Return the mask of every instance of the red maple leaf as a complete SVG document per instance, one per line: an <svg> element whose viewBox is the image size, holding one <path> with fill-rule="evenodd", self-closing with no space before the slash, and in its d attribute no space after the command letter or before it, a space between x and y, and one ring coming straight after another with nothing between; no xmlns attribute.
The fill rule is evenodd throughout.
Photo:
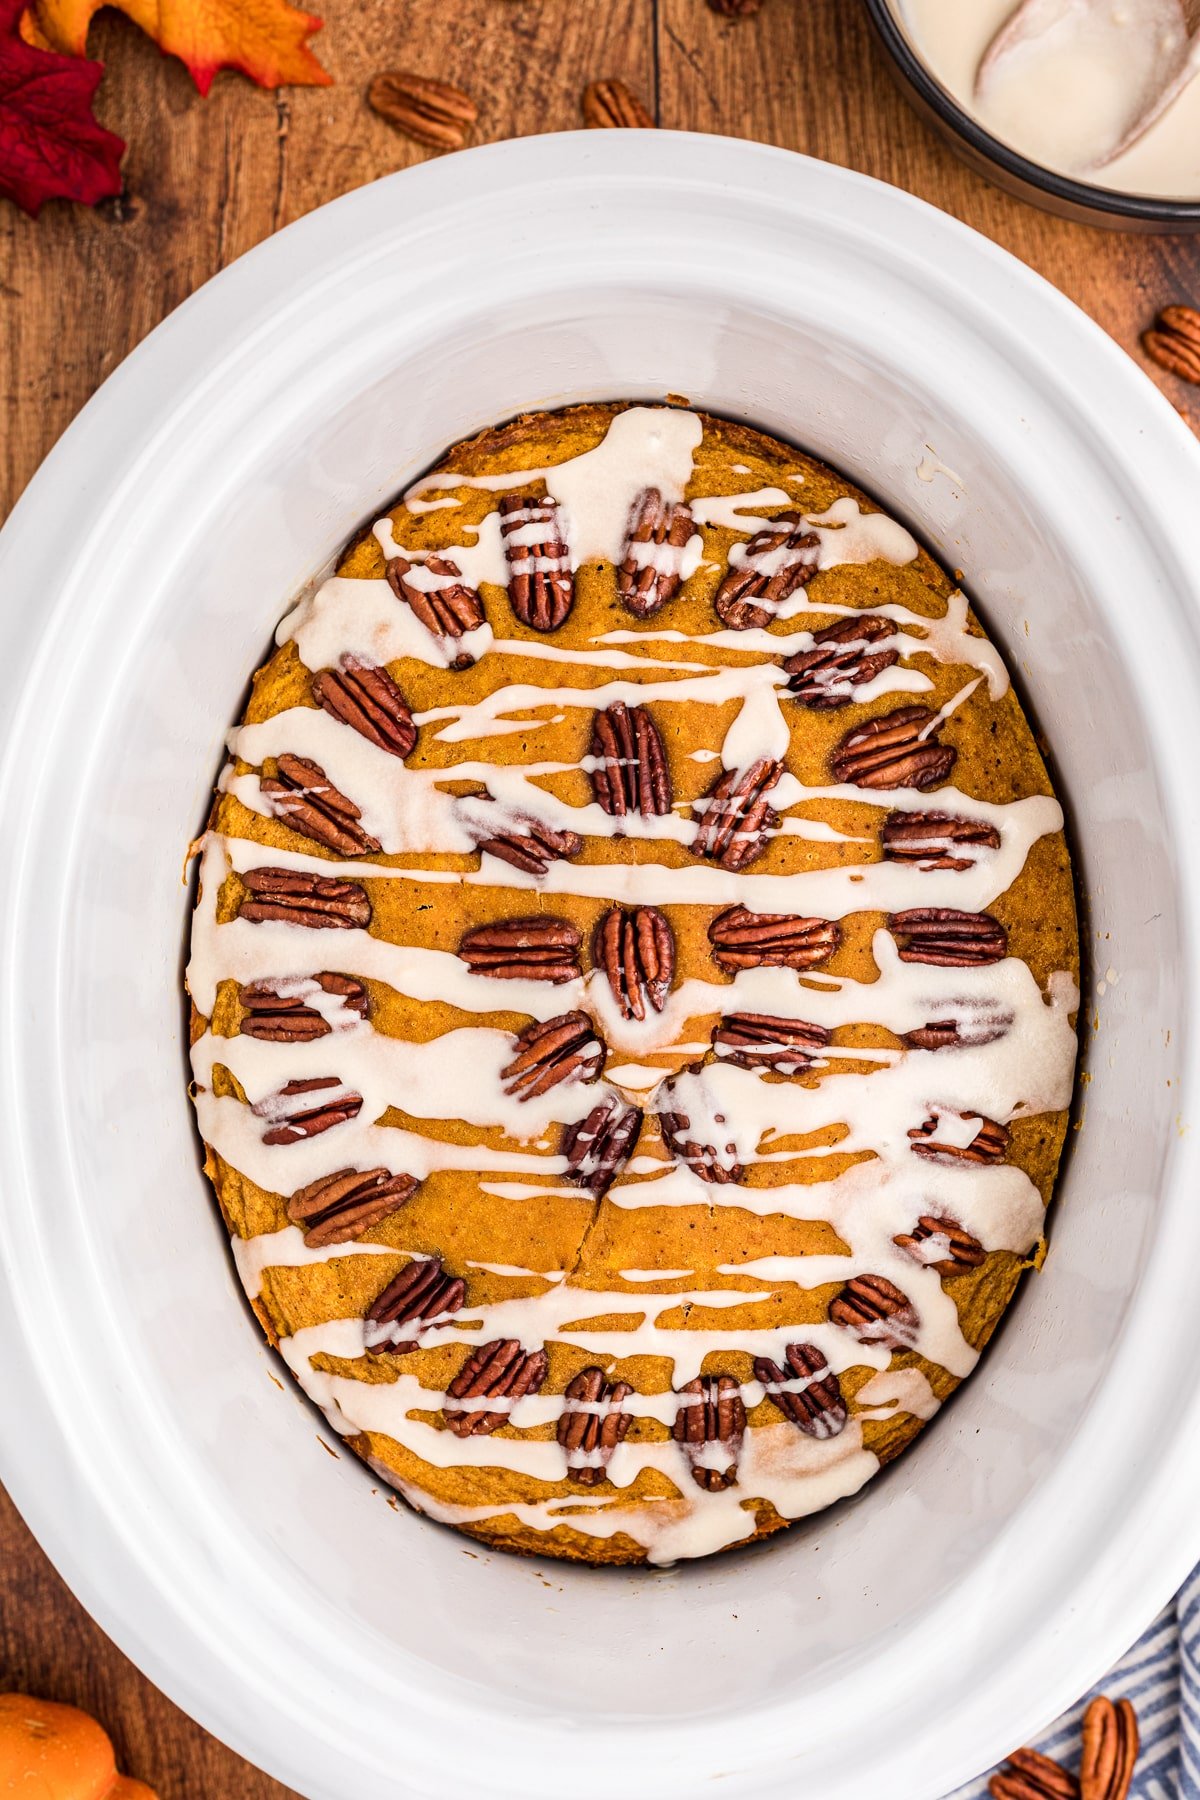
<svg viewBox="0 0 1200 1800"><path fill-rule="evenodd" d="M0 192L35 217L45 199L64 198L91 204L121 191L120 160L125 148L124 141L98 124L90 108L104 65L31 46L18 35L17 26L26 0L0 0Z"/></svg>

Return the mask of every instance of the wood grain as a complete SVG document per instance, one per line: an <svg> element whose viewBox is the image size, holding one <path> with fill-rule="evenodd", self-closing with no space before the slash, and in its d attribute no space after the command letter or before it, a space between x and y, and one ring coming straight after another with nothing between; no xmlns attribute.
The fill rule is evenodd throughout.
<svg viewBox="0 0 1200 1800"><path fill-rule="evenodd" d="M118 1651L78 1604L37 1547L5 1493L0 1488L0 1691L28 1692L85 1709L101 1720L114 1742L119 1768L153 1785L164 1800L300 1800L291 1792L237 1757L184 1715Z"/></svg>
<svg viewBox="0 0 1200 1800"><path fill-rule="evenodd" d="M267 94L232 74L218 77L208 101L199 100L186 74L119 15L105 14L93 29L89 48L108 64L97 108L101 120L129 140L125 196L93 213L52 202L36 224L0 201L0 517L6 513L51 445L104 377L153 326L209 277L270 233L325 201L426 155L367 110L362 91L380 69L403 68L457 82L481 107L476 141L578 127L580 90L593 78L619 76L647 101L661 125L759 139L854 167L903 187L976 226L1057 283L1145 365L1194 428L1200 427L1200 392L1143 363L1137 335L1162 303L1200 299L1200 238L1125 236L1062 223L1011 200L962 167L896 93L858 7L847 0L768 0L756 18L724 21L698 0L364 0L330 0L317 51L337 80L333 88ZM85 1617L0 1493L0 1683L88 1706L112 1729L125 1767L158 1786L164 1800L286 1800L286 1791L207 1737L143 1678Z"/></svg>

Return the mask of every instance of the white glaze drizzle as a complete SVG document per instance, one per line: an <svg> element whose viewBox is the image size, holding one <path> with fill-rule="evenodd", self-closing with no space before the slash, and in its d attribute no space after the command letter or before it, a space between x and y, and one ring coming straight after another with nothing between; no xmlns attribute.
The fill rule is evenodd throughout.
<svg viewBox="0 0 1200 1800"><path fill-rule="evenodd" d="M398 1254L385 1245L360 1241L315 1247L305 1246L303 1232L293 1225L249 1239L234 1237L231 1241L236 1267L247 1296L253 1300L261 1294L263 1273L268 1269L305 1267L340 1259L374 1255L393 1256Z"/></svg>
<svg viewBox="0 0 1200 1800"><path fill-rule="evenodd" d="M768 968L676 984L661 1015L625 1022L596 971L559 986L478 976L456 957L351 932L216 920L223 877L267 863L353 879L456 883L664 905L730 905L835 918L928 905L983 911L1017 879L1033 842L1062 827L1058 804L1042 795L991 806L947 786L934 795L804 786L786 773L771 796L787 831L821 841L859 841L793 809L842 799L881 809L958 811L996 825L1002 844L954 872L882 862L775 877L698 865L556 863L539 879L487 858L466 874L320 857L214 838L205 845L188 983L201 1013L211 1013L219 979L268 980L319 1008L333 1030L308 1045L202 1033L192 1052L202 1135L224 1159L268 1191L286 1194L340 1168L385 1166L427 1179L446 1169L472 1170L482 1192L519 1205L567 1195L579 1201L582 1233L594 1198L563 1183L560 1127L583 1117L609 1084L654 1111L658 1084L675 1071L671 1103L723 1139L748 1171L774 1164L777 1183L712 1187L644 1142L607 1199L619 1208L705 1206L828 1223L847 1250L825 1255L759 1257L713 1270L709 1285L665 1291L692 1271L626 1270L612 1292L572 1287L571 1273L480 1261L467 1267L535 1290L450 1315L421 1332L422 1346L516 1337L530 1349L556 1341L584 1348L608 1366L634 1354L669 1358L678 1387L715 1356L743 1350L779 1358L797 1336L815 1344L836 1373L863 1363L876 1369L841 1436L821 1443L781 1423L748 1431L734 1488L698 1494L681 1451L669 1438L634 1434L614 1452L603 1493L476 1507L450 1506L379 1466L419 1509L466 1524L512 1515L538 1532L565 1523L596 1538L627 1531L657 1563L705 1553L751 1534L756 1498L793 1519L857 1489L878 1465L860 1438L863 1419L932 1415L938 1402L921 1368L891 1369L891 1352L823 1321L731 1327L722 1315L780 1294L801 1296L869 1269L902 1287L919 1314L912 1341L926 1362L960 1378L975 1362L936 1269L942 1233L913 1256L894 1243L922 1212L946 1212L990 1250L1027 1254L1041 1234L1041 1196L1014 1164L965 1168L915 1157L907 1133L932 1114L940 1142L967 1147L983 1122L1058 1110L1069 1102L1077 995L1067 976L1053 977L1044 996L1020 960L966 970L903 964L887 931L875 934L876 981L863 983ZM684 634L667 627L607 632L586 652L496 637L487 625L472 636L472 654L588 664L613 677L597 687L502 684L477 701L418 714L420 728L448 742L479 741L614 701L741 705L716 757L728 769L787 754L791 733L779 660L813 644L810 631ZM597 806L567 807L539 784L563 765L462 763L440 770L410 769L316 709L295 708L232 733L222 787L254 811L270 814L257 771L284 751L310 756L357 805L386 856L468 853L481 835L525 817L602 840L615 825ZM682 499L703 428L693 413L634 407L616 416L600 446L561 464L500 475L426 477L405 495L409 512L457 511L465 490L506 491L540 480L559 507L573 565L621 557L631 504L647 485ZM312 1355L362 1356L364 1321L348 1318L301 1331L280 1346L297 1376L341 1431L390 1437L431 1467L498 1467L553 1484L567 1474L559 1445L519 1434L558 1418L562 1396L531 1395L510 1409L514 1435L460 1440L435 1424L444 1397L407 1374L375 1384L313 1370ZM321 969L385 983L414 1001L445 1000L469 1017L588 1010L613 1053L600 1085L564 1085L528 1104L505 1095L500 1072L513 1053L512 1035L481 1024L451 1030L427 1044L382 1035L310 982ZM827 1051L817 1084L788 1083L717 1061L696 1076L679 1069L708 1045L690 1024L736 1008L838 1027L866 1021L901 1034L937 1018L957 1017L964 1047L937 1052ZM278 631L314 670L351 655L370 661L445 664L447 653L382 581L333 579L294 608ZM939 618L884 604L902 661L853 693L856 702L931 688L913 656L977 669L995 700L1009 683L994 647L968 630L966 598L956 592ZM906 566L919 550L902 525L848 497L806 520L820 540L819 570L878 560ZM313 1138L271 1147L261 1141L285 1081L332 1075L364 1102L357 1116ZM359 1256L414 1254L375 1243L306 1248L296 1227L234 1245L246 1292L258 1294L264 1270ZM405 552L418 585L439 585L427 557L445 556L474 587L508 581L497 512L434 552ZM777 487L690 500L696 522L750 536L793 497ZM621 821L626 835L687 845L696 827L679 810L663 819ZM417 1121L456 1121L469 1129L463 1144L379 1123L393 1105ZM852 614L818 583L787 601L780 616ZM669 1427L680 1402L669 1392L630 1396L633 1417ZM646 1502L624 1493L643 1468L669 1476L679 1498ZM699 532L669 560L687 581L702 564ZM215 1067L229 1069L254 1108L211 1092ZM693 645L704 661L647 657L637 645ZM445 782L485 780L488 800L456 800ZM390 519L375 531L385 557L399 551ZM871 1075L836 1073L847 1055L877 1065ZM472 1131L501 1132L506 1149L469 1141ZM941 709L939 724L972 695L976 680ZM743 1382L747 1407L761 1403L766 1389Z"/></svg>
<svg viewBox="0 0 1200 1800"><path fill-rule="evenodd" d="M550 497L560 506L573 566L592 560L617 563L623 554L631 509L638 495L649 486L657 487L668 502L682 500L702 434L702 423L694 413L666 408L633 407L615 416L599 446L559 464L501 474L475 476L447 473L424 477L405 492L405 505L411 513L427 508L426 494L440 489L483 489L502 493L542 480Z"/></svg>

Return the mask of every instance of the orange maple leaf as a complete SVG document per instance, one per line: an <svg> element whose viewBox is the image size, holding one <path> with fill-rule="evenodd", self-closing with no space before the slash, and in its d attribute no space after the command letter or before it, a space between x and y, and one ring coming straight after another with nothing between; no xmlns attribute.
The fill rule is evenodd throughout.
<svg viewBox="0 0 1200 1800"><path fill-rule="evenodd" d="M116 5L150 36L165 54L177 55L186 65L202 95L207 94L215 74L222 68L238 69L259 85L270 89L285 85L328 85L332 80L306 43L323 22L281 0L33 0L22 26L26 40L69 54L84 55L91 17L104 5Z"/></svg>

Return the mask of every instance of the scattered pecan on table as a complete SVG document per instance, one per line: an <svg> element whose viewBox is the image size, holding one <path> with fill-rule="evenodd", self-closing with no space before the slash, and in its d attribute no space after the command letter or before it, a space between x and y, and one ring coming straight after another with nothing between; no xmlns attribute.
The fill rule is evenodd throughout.
<svg viewBox="0 0 1200 1800"><path fill-rule="evenodd" d="M329 849L344 855L358 855L381 850L380 842L362 828L360 809L333 784L320 766L309 759L285 753L276 758L276 777L262 776L259 785L275 816L292 829Z"/></svg>
<svg viewBox="0 0 1200 1800"><path fill-rule="evenodd" d="M488 1435L509 1422L512 1405L521 1398L540 1389L548 1372L548 1359L543 1349L526 1352L518 1340L495 1340L476 1348L448 1387L443 1411L450 1430L459 1437Z"/></svg>
<svg viewBox="0 0 1200 1800"><path fill-rule="evenodd" d="M595 128L653 128L656 122L644 104L623 81L617 78L596 80L586 86L581 96L581 111L586 125Z"/></svg>
<svg viewBox="0 0 1200 1800"><path fill-rule="evenodd" d="M372 908L363 886L354 881L321 877L305 872L273 867L260 867L246 872L239 877L247 893L240 905L237 917L252 923L279 922L313 928L365 928L371 922Z"/></svg>
<svg viewBox="0 0 1200 1800"><path fill-rule="evenodd" d="M746 1426L746 1411L738 1383L729 1375L698 1377L677 1390L679 1405L672 1429L674 1440L681 1445L689 1462L693 1479L699 1487L711 1492L717 1492L734 1484Z"/></svg>
<svg viewBox="0 0 1200 1800"><path fill-rule="evenodd" d="M593 961L603 971L623 1019L644 1020L647 1005L660 1014L665 1004L674 973L675 951L673 934L665 915L655 907L641 906L629 912L615 905L601 918L593 938Z"/></svg>
<svg viewBox="0 0 1200 1800"><path fill-rule="evenodd" d="M589 1016L581 1011L572 1011L543 1022L535 1021L521 1031L515 1039L516 1054L500 1073L507 1093L523 1101L531 1100L564 1083L594 1080L603 1068L606 1051Z"/></svg>
<svg viewBox="0 0 1200 1800"><path fill-rule="evenodd" d="M1148 357L1159 366L1182 379L1194 384L1200 384L1200 310L1186 305L1173 305L1163 309L1158 316L1155 326L1142 335L1142 345Z"/></svg>
<svg viewBox="0 0 1200 1800"><path fill-rule="evenodd" d="M325 972L284 983L262 980L240 986L239 999L245 1011L240 1027L242 1035L273 1042L308 1042L329 1034L333 1028L320 1009L309 1003L317 989L337 1000L346 1012L367 1020L370 1013L369 995L362 983L351 977L336 973ZM281 985L290 988L290 992L280 993Z"/></svg>
<svg viewBox="0 0 1200 1800"><path fill-rule="evenodd" d="M320 671L312 677L311 690L318 703L325 711L351 727L379 748L403 760L416 744L417 732L408 705L400 689L386 668L346 655L338 668Z"/></svg>
<svg viewBox="0 0 1200 1800"><path fill-rule="evenodd" d="M405 1173L393 1174L383 1167L363 1171L346 1168L324 1177L294 1192L285 1202L288 1219L303 1230L305 1246L316 1248L355 1240L405 1205L419 1186L417 1179Z"/></svg>
<svg viewBox="0 0 1200 1800"><path fill-rule="evenodd" d="M590 747L592 788L596 801L609 816L621 818L637 813L647 818L670 814L672 803L672 787L663 740L647 706L628 707L620 700L594 715Z"/></svg>
<svg viewBox="0 0 1200 1800"><path fill-rule="evenodd" d="M1104 1696L1097 1696L1087 1705L1082 1724L1082 1753L1080 1769L1081 1800L1124 1800L1130 1787L1140 1746L1136 1713L1127 1698L1114 1702Z"/></svg>
<svg viewBox="0 0 1200 1800"><path fill-rule="evenodd" d="M846 1424L848 1412L838 1379L822 1353L811 1343L799 1342L786 1346L783 1368L765 1356L754 1360L755 1374L771 1401L785 1417L807 1435L822 1441L838 1436Z"/></svg>
<svg viewBox="0 0 1200 1800"><path fill-rule="evenodd" d="M367 90L367 100L372 109L389 124L418 143L440 150L451 150L463 148L478 115L476 105L463 90L452 84L434 80L409 71L385 71L374 77Z"/></svg>
<svg viewBox="0 0 1200 1800"><path fill-rule="evenodd" d="M650 486L639 494L633 504L623 556L617 572L617 596L626 609L640 619L651 617L673 598L682 584L683 552L697 529L691 511L683 502L667 502L659 489Z"/></svg>
<svg viewBox="0 0 1200 1800"><path fill-rule="evenodd" d="M989 1793L993 1800L1080 1800L1080 1785L1076 1777L1055 1760L1029 1747L1012 1752L1005 1767L989 1780Z"/></svg>
<svg viewBox="0 0 1200 1800"><path fill-rule="evenodd" d="M1102 1695L1089 1702L1082 1721L1082 1754L1078 1778L1054 1759L1028 1747L1013 1752L988 1785L992 1800L1127 1800L1139 1749L1139 1735L1135 1711L1128 1700L1113 1701Z"/></svg>
<svg viewBox="0 0 1200 1800"><path fill-rule="evenodd" d="M615 1449L624 1440L633 1418L623 1404L635 1390L622 1380L610 1385L599 1367L590 1366L575 1376L565 1389L563 1408L557 1424L557 1442L565 1450L569 1479L590 1487L605 1479L605 1470Z"/></svg>
<svg viewBox="0 0 1200 1800"><path fill-rule="evenodd" d="M845 618L813 635L814 648L786 659L782 666L789 677L788 692L803 705L816 710L831 710L846 706L853 698L853 688L867 683L898 661L899 653L894 649L871 652L870 645L895 634L890 622L874 615L857 615Z"/></svg>

